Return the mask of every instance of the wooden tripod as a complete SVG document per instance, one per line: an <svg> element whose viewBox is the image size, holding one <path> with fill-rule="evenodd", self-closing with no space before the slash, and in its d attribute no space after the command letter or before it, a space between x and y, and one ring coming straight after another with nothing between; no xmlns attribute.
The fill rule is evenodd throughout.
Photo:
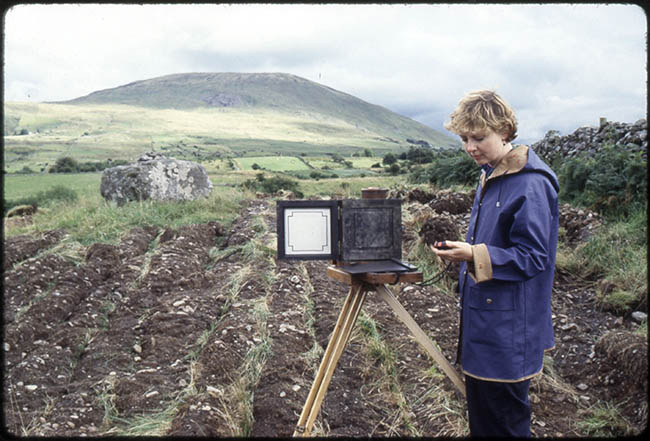
<svg viewBox="0 0 650 441"><path fill-rule="evenodd" d="M390 305L394 312L410 330L414 337L439 366L463 395L465 395L465 384L458 373L405 309L386 285L401 282L422 282L422 273L418 272L398 273L365 273L353 275L335 266L328 266L327 271L328 276L336 280L349 284L350 289L331 336L295 430L293 436L309 436L330 382L331 378L346 345L365 299L367 292L376 291L384 301Z"/></svg>

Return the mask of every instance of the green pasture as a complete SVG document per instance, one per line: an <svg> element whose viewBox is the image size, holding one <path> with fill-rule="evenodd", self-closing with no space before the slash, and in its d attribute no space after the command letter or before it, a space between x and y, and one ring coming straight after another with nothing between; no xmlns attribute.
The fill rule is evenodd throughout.
<svg viewBox="0 0 650 441"><path fill-rule="evenodd" d="M214 159L201 162L215 186L236 186L248 179L254 178L256 173L263 172L285 172L299 179L307 185L309 180L319 182L323 180L310 179L310 173L316 171L328 176L335 175L339 178L347 179L352 178L364 179L364 176L376 179L392 179L384 177L377 172L382 169L370 168L373 164L380 162L381 158L369 157L344 157L345 161L352 162L353 168L347 168L342 164L332 160L330 156L305 157L301 156L250 156L246 157ZM4 200L17 200L59 186L69 188L81 196L86 195L99 195L101 172L64 174L44 172L40 173L18 174L10 173L4 175ZM94 160L100 160L101 154L95 153ZM253 164L257 164L258 168L253 168ZM78 153L72 157L79 157Z"/></svg>
<svg viewBox="0 0 650 441"><path fill-rule="evenodd" d="M71 156L79 162L114 160L134 160L144 153L150 151L163 152L180 159L203 161L227 157L326 155L335 152L344 156L361 155L368 148L377 156L407 151L408 145L391 142L371 131L355 129L344 121L331 119L324 123L315 115L260 109L203 108L182 110L174 109L160 109L114 104L75 105L42 103L4 103L4 172L15 173L27 167L37 173L63 156Z"/></svg>
<svg viewBox="0 0 650 441"><path fill-rule="evenodd" d="M240 170L255 170L254 166L256 163L258 169L261 169L271 171L285 171L308 170L311 168L299 157L291 156L259 156L257 157L246 157L234 158L233 161L238 165Z"/></svg>
<svg viewBox="0 0 650 441"><path fill-rule="evenodd" d="M90 173L50 174L46 173L28 174L14 174L4 175L4 199L8 201L22 199L36 194L40 192L45 192L56 187L64 187L74 191L81 198L95 198L102 201L100 193L101 172ZM208 175L215 187L236 187L248 179L254 178L255 174L251 171L245 172L211 169L207 169Z"/></svg>
<svg viewBox="0 0 650 441"><path fill-rule="evenodd" d="M344 158L352 162L353 168L363 169L370 168L375 164L379 163L381 165L383 157L349 157L351 158Z"/></svg>
<svg viewBox="0 0 650 441"><path fill-rule="evenodd" d="M182 225L217 220L226 223L231 222L238 213L242 200L256 196L241 188L241 184L247 180L255 179L260 170L218 172L214 170L208 173L215 189L208 198L193 201L179 202L162 202L148 201L128 203L121 207L104 201L99 192L101 173L8 175L4 175L4 199L9 201L22 199L60 187L72 190L78 195L74 203L61 200L46 202L33 217L33 223L26 225L5 224L5 237L62 228L70 233L68 243L86 245L96 242L115 243L131 228L144 225L175 228ZM362 188L380 186L389 187L401 183L400 177L384 176L380 177L360 177L327 179L318 181L313 179L298 180L298 184L305 198L316 196L339 198L360 198Z"/></svg>
<svg viewBox="0 0 650 441"><path fill-rule="evenodd" d="M312 155L303 158L312 168L324 170L333 169L338 169L347 168L346 164L333 160L331 156L327 155L323 156L313 156ZM349 162L352 164L352 168L357 169L371 169L374 164L379 163L381 166L382 157L348 156L343 156L344 160Z"/></svg>
<svg viewBox="0 0 650 441"><path fill-rule="evenodd" d="M80 196L91 196L95 194L99 195L99 191L101 179L101 173L48 174L44 173L39 174L9 175L4 175L4 200L11 200L22 199L40 192L44 192L58 186L66 187L74 191Z"/></svg>

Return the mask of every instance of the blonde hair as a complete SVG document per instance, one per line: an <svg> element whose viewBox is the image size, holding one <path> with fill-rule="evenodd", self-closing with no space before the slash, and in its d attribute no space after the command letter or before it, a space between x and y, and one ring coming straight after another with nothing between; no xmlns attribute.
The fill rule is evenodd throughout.
<svg viewBox="0 0 650 441"><path fill-rule="evenodd" d="M444 125L446 129L459 135L480 132L488 128L497 133L506 135L505 141L509 142L515 139L517 135L517 122L514 112L504 99L499 96L496 92L488 90L481 90L467 93L460 101L457 107L450 116L451 120Z"/></svg>

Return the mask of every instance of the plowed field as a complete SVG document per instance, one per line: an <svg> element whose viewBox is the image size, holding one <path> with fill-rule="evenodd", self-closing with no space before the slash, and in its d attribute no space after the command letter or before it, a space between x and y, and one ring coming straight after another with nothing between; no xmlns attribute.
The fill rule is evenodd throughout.
<svg viewBox="0 0 650 441"><path fill-rule="evenodd" d="M265 436L286 437L292 434L349 286L326 277L326 261L275 261L275 202L266 199L249 201L229 230L217 223L185 226L176 230L143 226L129 231L117 245L97 243L80 250L64 246L66 231L51 231L41 235L12 237L4 241L4 375L3 392L4 430L10 434L65 437L87 435ZM387 305L369 294L349 343L334 374L312 436L466 436L468 432L463 401ZM624 332L634 326L627 320L596 309L593 284L584 285L558 273L553 306L556 323L556 349L550 353L553 368L532 383L533 436L582 436L575 422L601 400L614 400L639 430L647 423L647 382L624 375L614 358L595 347L596 340L612 328ZM452 363L455 359L458 320L457 299L431 286L393 284L394 294ZM419 210L419 201L406 204L402 210Z"/></svg>

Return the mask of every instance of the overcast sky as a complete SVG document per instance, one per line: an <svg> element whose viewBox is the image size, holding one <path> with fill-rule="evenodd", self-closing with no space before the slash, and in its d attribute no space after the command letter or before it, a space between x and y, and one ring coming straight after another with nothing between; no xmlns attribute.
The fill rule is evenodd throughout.
<svg viewBox="0 0 650 441"><path fill-rule="evenodd" d="M192 72L282 72L294 74L382 106L440 130L461 97L468 91L485 88L496 90L513 106L519 121L519 137L516 142L535 143L551 128L567 134L584 125L597 126L600 116L613 121L632 122L647 116L647 21L643 9L635 5L616 4L468 5L423 4L367 5L333 4L311 5L246 4L86 5L16 5L4 15L4 100L35 102L72 99L95 91L168 74Z"/></svg>

